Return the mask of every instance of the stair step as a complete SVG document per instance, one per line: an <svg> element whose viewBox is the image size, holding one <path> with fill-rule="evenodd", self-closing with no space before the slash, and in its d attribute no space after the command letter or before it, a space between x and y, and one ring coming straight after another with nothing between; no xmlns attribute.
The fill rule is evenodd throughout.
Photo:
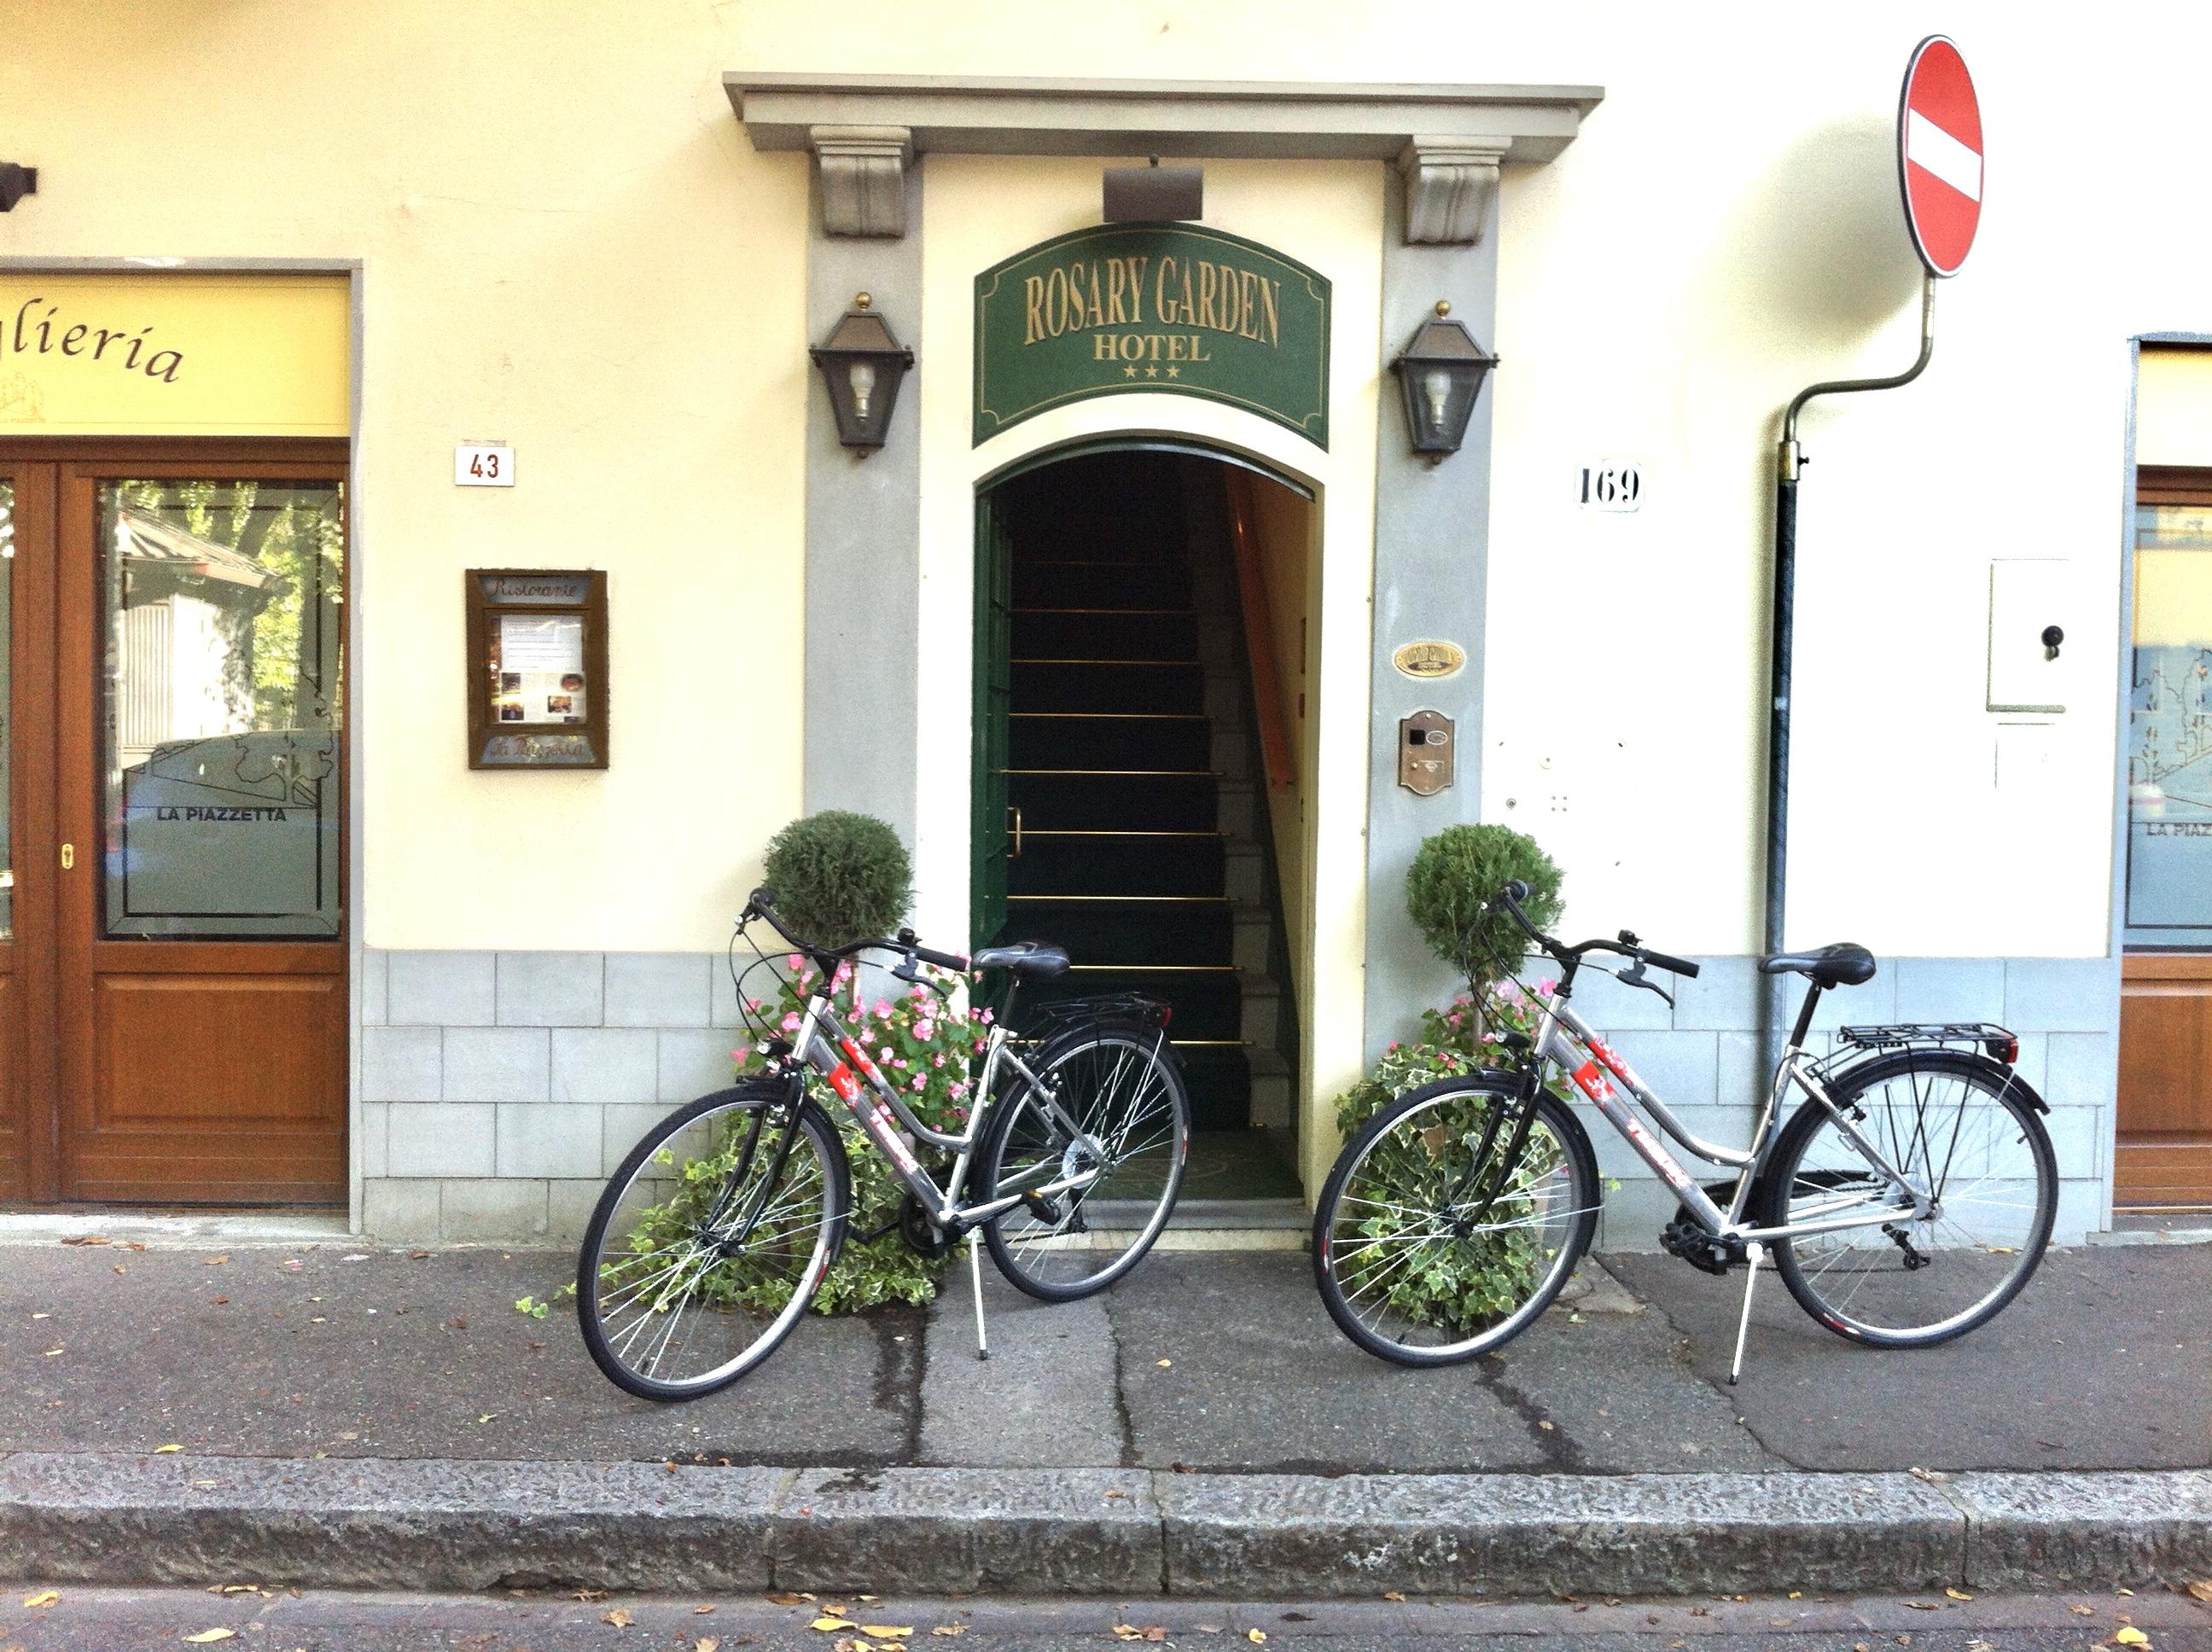
<svg viewBox="0 0 2212 1652"><path fill-rule="evenodd" d="M1210 767L1211 727L1206 719L1189 713L1123 716L1099 714L1060 714L1022 711L1011 718L1010 767L1133 768L1205 769Z"/></svg>
<svg viewBox="0 0 2212 1652"><path fill-rule="evenodd" d="M1012 705L1024 712L1194 713L1200 709L1204 689L1203 667L1194 662L1121 662L1016 659L1011 669Z"/></svg>
<svg viewBox="0 0 2212 1652"><path fill-rule="evenodd" d="M1016 609L1012 618L1012 650L1015 659L1149 660L1188 661L1198 658L1195 618L1187 611L1033 609Z"/></svg>
<svg viewBox="0 0 2212 1652"><path fill-rule="evenodd" d="M1164 562L1147 564L1122 562L1047 562L1018 558L1013 570L1012 592L1015 605L1023 608L1069 605L1189 607L1193 583L1189 569L1182 564Z"/></svg>
<svg viewBox="0 0 2212 1652"><path fill-rule="evenodd" d="M1232 915L1226 901L1188 898L1134 898L1076 899L1029 896L1011 900L1008 927L1049 938L1063 945L1073 957L1086 963L1138 965L1155 963L1190 964L1228 963L1234 939Z"/></svg>
<svg viewBox="0 0 2212 1652"><path fill-rule="evenodd" d="M1213 833L1152 834L1036 831L1025 824L1022 853L1009 864L1009 890L1013 895L1052 894L1226 895L1223 841Z"/></svg>
<svg viewBox="0 0 2212 1652"><path fill-rule="evenodd" d="M1214 777L1206 773L1071 773L1046 771L1008 774L1008 803L1022 810L1024 830L1067 830L1097 828L1209 830L1215 825L1216 799Z"/></svg>

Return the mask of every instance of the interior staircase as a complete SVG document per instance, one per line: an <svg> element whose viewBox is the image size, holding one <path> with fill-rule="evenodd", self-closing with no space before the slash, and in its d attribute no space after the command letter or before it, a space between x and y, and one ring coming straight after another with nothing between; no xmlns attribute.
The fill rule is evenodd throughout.
<svg viewBox="0 0 2212 1652"><path fill-rule="evenodd" d="M1122 452L1069 459L1007 484L997 502L1010 531L1013 598L1009 800L1021 819L1020 850L1010 864L1006 938L1037 937L1065 944L1076 963L1056 991L1066 997L1135 989L1173 1005L1171 1029L1189 1084L1197 1132L1189 1197L1280 1198L1297 1193L1285 1163L1291 1117L1290 1069L1278 1046L1286 1042L1279 904L1263 837L1265 801L1253 769L1250 701L1217 464L1174 455Z"/></svg>

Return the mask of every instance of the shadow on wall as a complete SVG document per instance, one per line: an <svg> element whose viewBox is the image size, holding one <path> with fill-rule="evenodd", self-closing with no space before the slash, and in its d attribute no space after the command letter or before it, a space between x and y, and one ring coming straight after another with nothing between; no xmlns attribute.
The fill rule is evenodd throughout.
<svg viewBox="0 0 2212 1652"><path fill-rule="evenodd" d="M1836 119L1808 134L1780 155L1746 199L1723 246L1723 277L1759 314L1784 326L1811 352L1856 345L1917 301L1922 269L1911 247L1899 199L1894 118L1869 112Z"/></svg>

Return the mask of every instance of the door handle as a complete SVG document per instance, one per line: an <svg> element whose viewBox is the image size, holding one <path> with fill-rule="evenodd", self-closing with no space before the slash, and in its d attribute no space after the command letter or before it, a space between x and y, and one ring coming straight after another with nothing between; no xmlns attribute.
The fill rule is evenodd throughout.
<svg viewBox="0 0 2212 1652"><path fill-rule="evenodd" d="M1018 859L1022 853L1023 829L1022 810L1017 805L1010 805L1008 811L1012 842L1010 859Z"/></svg>

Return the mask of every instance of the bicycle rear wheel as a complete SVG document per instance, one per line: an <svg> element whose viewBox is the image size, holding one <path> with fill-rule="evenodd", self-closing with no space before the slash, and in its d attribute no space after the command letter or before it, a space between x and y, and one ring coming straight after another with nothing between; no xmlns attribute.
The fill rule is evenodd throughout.
<svg viewBox="0 0 2212 1652"><path fill-rule="evenodd" d="M2036 1270L2051 1232L2058 1193L2056 1160L2032 1091L2004 1067L1958 1051L1916 1050L1881 1056L1842 1072L1829 1087L1834 1102L1916 1192L1933 1198L1929 1215L1916 1218L1912 1202L1868 1160L1819 1101L1806 1101L1784 1127L1765 1177L1768 1225L1891 1211L1893 1221L1775 1241L1773 1256L1784 1285L1805 1311L1835 1333L1872 1346L1899 1348L1936 1345L1986 1323L2019 1293Z"/></svg>
<svg viewBox="0 0 2212 1652"><path fill-rule="evenodd" d="M1101 1291L1127 1272L1150 1248L1172 1213L1187 1165L1190 1118L1187 1093L1162 1029L1106 1023L1086 1027L1044 1047L1037 1072L1082 1133L1075 1136L1027 1089L1006 1103L981 1149L977 1184L987 1199L1032 1191L1036 1203L1018 1205L984 1225L984 1236L995 1266L1020 1290L1044 1300L1068 1301ZM1088 1176L1088 1184L1071 1190L1037 1193L1057 1181Z"/></svg>
<svg viewBox="0 0 2212 1652"><path fill-rule="evenodd" d="M813 1104L795 1099L783 1080L763 1078L690 1102L659 1123L634 1147L604 1191L582 1242L577 1279L579 1322L587 1349L605 1376L630 1394L660 1400L694 1399L727 1386L765 1359L794 1327L842 1245L848 1205L848 1169L836 1133Z"/></svg>
<svg viewBox="0 0 2212 1652"><path fill-rule="evenodd" d="M1323 1303L1345 1334L1370 1354L1406 1365L1440 1365L1469 1359L1501 1345L1523 1329L1558 1296L1591 1240L1600 1195L1595 1159L1584 1132L1559 1099L1542 1091L1512 1163L1515 1086L1510 1080L1469 1078L1443 1080L1408 1092L1371 1117L1345 1146L1325 1185L1314 1222L1313 1266Z"/></svg>

